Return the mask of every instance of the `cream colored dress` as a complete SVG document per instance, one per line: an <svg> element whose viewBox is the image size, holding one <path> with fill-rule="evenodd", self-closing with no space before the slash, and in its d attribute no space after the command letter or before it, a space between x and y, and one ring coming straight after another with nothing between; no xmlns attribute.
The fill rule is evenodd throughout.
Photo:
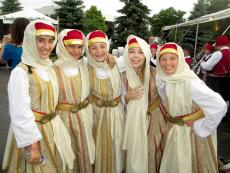
<svg viewBox="0 0 230 173"><path fill-rule="evenodd" d="M82 114L82 110L78 111L79 112L74 113L70 111L57 110L58 113L63 121L65 125L69 130L72 142L72 147L75 153L76 157L74 164L74 173L93 173L92 165L90 160L88 144L90 138L88 135L92 134L93 116L91 103L85 108L86 114ZM87 87L83 86L80 71L74 75L70 75L64 71L60 64L55 67L58 78L59 84L59 103L78 104L81 100L82 87ZM94 141L92 143L92 144L94 148ZM69 72L72 69L68 68ZM79 69L75 67L74 70Z"/></svg>
<svg viewBox="0 0 230 173"><path fill-rule="evenodd" d="M163 137L166 132L167 123L159 107L160 107L160 99L158 94L157 91L155 79L156 72L154 68L150 66L150 72L149 91L148 95L149 103L149 108L146 117L148 120L148 127L146 132L148 136L148 172L151 173L157 173L159 172L163 151L163 145L165 142ZM126 92L131 88L128 84L127 77L124 72L122 76L124 84L125 84ZM139 74L139 77L142 78L142 82L143 80L143 75Z"/></svg>
<svg viewBox="0 0 230 173"><path fill-rule="evenodd" d="M95 141L96 148L95 167L95 173L121 173L123 169L123 158L124 156L122 148L123 133L124 119L124 112L122 104L120 103L115 107L99 107L94 103L92 103L93 107L94 115L94 127L93 134ZM102 69L97 69L90 65L88 65L89 73L91 88L91 94L101 100L111 100L115 99L113 95L117 95L116 98L120 97L121 89L121 85L118 85L117 91L114 91L112 85L113 76L109 77L107 69L101 70ZM110 74L114 74L119 75L118 67L115 65ZM122 81L118 81L117 80L118 84ZM119 76L116 78L120 78ZM116 92L117 94L113 93Z"/></svg>
<svg viewBox="0 0 230 173"><path fill-rule="evenodd" d="M42 124L39 122L36 123L37 127L42 138L40 141L41 152L47 162L43 166L39 165L31 164L25 159L25 153L24 148L17 148L16 141L14 136L8 136L8 142L6 147L9 152L5 156L5 162L4 169L6 169L8 173L50 173L71 172L71 170L67 170L63 171L62 166L62 162L58 151L55 144L54 138L53 127L50 120L46 123ZM16 91L19 86L15 87L14 82L20 80L17 76L22 74L28 76L28 82L29 86L28 87L29 97L27 98L23 97L24 91L18 91L18 96L27 99L27 101L19 100L24 103L30 100L31 106L32 111L48 113L53 113L56 105L54 104L53 91L52 93L53 88L51 82L46 81L39 76L35 68L32 68L32 74L28 74L26 65L21 64L15 68L11 75L9 83L9 90L11 96L12 89L10 89L14 85ZM11 116L18 114L11 112L12 114ZM30 132L35 130L31 127ZM15 96L14 100L19 101ZM19 130L16 135L20 134ZM12 126L16 126L13 122ZM21 89L26 90L26 87ZM23 80L23 78L20 79ZM27 82L23 81L25 83Z"/></svg>

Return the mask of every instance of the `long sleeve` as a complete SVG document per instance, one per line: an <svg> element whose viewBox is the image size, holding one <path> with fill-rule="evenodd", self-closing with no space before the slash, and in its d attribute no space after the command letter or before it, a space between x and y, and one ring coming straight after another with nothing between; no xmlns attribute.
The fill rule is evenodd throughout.
<svg viewBox="0 0 230 173"><path fill-rule="evenodd" d="M201 64L202 68L208 71L212 70L217 63L222 59L222 55L220 51L218 51L212 54L212 56L207 60L209 61L203 62Z"/></svg>
<svg viewBox="0 0 230 173"><path fill-rule="evenodd" d="M190 87L191 91L192 99L203 111L205 115L205 117L195 121L193 126L194 130L197 135L202 137L206 137L212 133L217 127L225 114L227 110L227 106L225 102L221 96L217 93L213 91L208 87L206 86L204 82L198 79L196 80L192 80L191 83Z"/></svg>
<svg viewBox="0 0 230 173"><path fill-rule="evenodd" d="M31 109L31 100L29 94L29 84L28 77L26 73L22 68L18 67L16 67L11 73L11 74L8 85L9 106L11 121L13 131L16 139L17 145L19 148L27 146L34 143L38 141L42 138L39 130L35 121L35 119L33 113Z"/></svg>

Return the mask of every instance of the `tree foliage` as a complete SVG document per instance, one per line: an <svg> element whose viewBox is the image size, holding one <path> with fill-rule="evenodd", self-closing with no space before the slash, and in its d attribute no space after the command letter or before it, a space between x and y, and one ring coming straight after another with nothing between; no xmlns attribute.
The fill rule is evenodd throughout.
<svg viewBox="0 0 230 173"><path fill-rule="evenodd" d="M153 15L150 21L151 21L151 30L152 34L158 35L159 33L162 29L162 27L169 25L171 25L183 22L186 20L183 17L186 12L180 10L176 10L172 7L171 7L163 10L162 10L157 14Z"/></svg>
<svg viewBox="0 0 230 173"><path fill-rule="evenodd" d="M139 0L120 0L126 5L121 9L117 11L121 13L121 16L118 17L115 22L114 33L112 45L112 47L124 46L126 44L126 40L128 36L128 35L133 34L138 36L144 39L147 39L149 32L148 25L149 27L149 18L148 16L150 12L149 8L145 5Z"/></svg>
<svg viewBox="0 0 230 173"><path fill-rule="evenodd" d="M209 5L208 0L198 0L198 2L194 4L193 10L190 12L190 15L188 19L191 20L197 18L206 14L207 14L208 6Z"/></svg>
<svg viewBox="0 0 230 173"><path fill-rule="evenodd" d="M220 10L224 10L225 9L230 8L230 0L208 0L209 4L208 6L207 13L208 14L220 11Z"/></svg>
<svg viewBox="0 0 230 173"><path fill-rule="evenodd" d="M21 3L17 0L5 0L1 2L2 4L1 8L0 6L1 14L2 15L7 14L19 11L23 9L21 6Z"/></svg>
<svg viewBox="0 0 230 173"><path fill-rule="evenodd" d="M58 8L55 9L55 16L59 18L59 25L60 29L71 28L80 29L81 31L83 27L82 23L82 19L84 15L83 7L84 9L83 1L81 0L62 0L58 1L54 1L54 3L58 5Z"/></svg>
<svg viewBox="0 0 230 173"><path fill-rule="evenodd" d="M230 8L230 0L198 0L198 2L194 4L194 7L192 11L190 12L191 14L189 17L190 20L193 19L200 17L204 15L220 11L220 10L224 10L225 9Z"/></svg>
<svg viewBox="0 0 230 173"><path fill-rule="evenodd" d="M105 23L105 17L103 17L101 11L96 8L98 7L94 6L91 6L91 8L85 12L84 16L82 22L83 20L83 31L86 33L88 33L94 30L101 30L105 32L108 30L107 25Z"/></svg>

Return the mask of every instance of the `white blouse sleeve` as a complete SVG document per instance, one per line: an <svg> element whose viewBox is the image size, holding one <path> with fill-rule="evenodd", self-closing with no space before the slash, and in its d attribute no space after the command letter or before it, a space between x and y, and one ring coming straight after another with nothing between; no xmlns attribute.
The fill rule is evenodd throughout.
<svg viewBox="0 0 230 173"><path fill-rule="evenodd" d="M9 107L12 128L15 136L18 148L24 147L32 144L38 141L42 138L39 130L36 124L35 119L33 113L31 109L31 100L29 94L29 84L28 77L26 73L22 68L18 67L16 67L11 73L11 74L8 85Z"/></svg>
<svg viewBox="0 0 230 173"><path fill-rule="evenodd" d="M202 81L198 79L196 80L192 80L191 83L190 90L191 88L192 99L203 111L205 115L205 117L198 120L194 122L193 128L196 134L201 137L206 137L212 133L217 127L222 119L225 115L227 110L227 106L225 102L221 96L217 93L212 90L208 87L207 88L206 84Z"/></svg>
<svg viewBox="0 0 230 173"><path fill-rule="evenodd" d="M201 63L201 67L206 70L208 71L212 70L217 63L222 59L222 53L220 51L216 51L218 52L213 53L209 59L207 60L209 61L203 62Z"/></svg>

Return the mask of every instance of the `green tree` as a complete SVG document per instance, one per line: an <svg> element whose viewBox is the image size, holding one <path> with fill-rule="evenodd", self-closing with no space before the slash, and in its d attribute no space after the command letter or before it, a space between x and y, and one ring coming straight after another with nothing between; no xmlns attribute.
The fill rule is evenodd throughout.
<svg viewBox="0 0 230 173"><path fill-rule="evenodd" d="M83 26L82 23L82 19L84 15L83 8L84 8L83 1L81 0L62 0L58 1L54 1L54 3L58 5L58 8L55 9L55 16L59 18L59 25L60 29L70 28L74 29L78 29L82 30Z"/></svg>
<svg viewBox="0 0 230 173"><path fill-rule="evenodd" d="M198 0L198 2L196 3L194 3L194 5L193 9L190 13L190 15L188 19L191 20L202 16L207 14L208 11L207 10L209 6L209 4L208 0Z"/></svg>
<svg viewBox="0 0 230 173"><path fill-rule="evenodd" d="M207 10L208 12L208 14L220 11L220 10L224 10L225 9L230 8L230 0L207 0L209 1L209 5Z"/></svg>
<svg viewBox="0 0 230 173"><path fill-rule="evenodd" d="M118 10L122 15L116 19L115 24L114 32L114 36L112 38L113 42L112 43L112 47L124 46L126 42L128 35L133 34L145 39L149 36L149 28L148 30L149 22L149 18L148 16L150 12L149 8L145 5L139 0L120 0L125 4L122 9Z"/></svg>
<svg viewBox="0 0 230 173"><path fill-rule="evenodd" d="M192 14L189 16L189 20L197 18L202 16L208 14L220 11L221 10L222 10L226 9L230 7L230 0L198 0L198 2L194 4L193 10L190 13Z"/></svg>
<svg viewBox="0 0 230 173"><path fill-rule="evenodd" d="M150 21L151 21L151 30L152 34L158 35L159 33L162 29L162 27L169 25L171 25L183 22L186 20L183 17L186 12L179 10L178 11L176 10L172 7L162 10L157 14L153 15Z"/></svg>
<svg viewBox="0 0 230 173"><path fill-rule="evenodd" d="M105 32L108 30L107 26L105 22L105 17L103 17L101 11L96 8L98 7L94 6L90 6L92 7L86 11L82 21L83 21L83 31L86 33L88 33L94 30L101 30Z"/></svg>
<svg viewBox="0 0 230 173"><path fill-rule="evenodd" d="M2 15L7 14L15 12L22 10L21 3L17 0L5 0L1 2L2 4L1 8L0 6L1 14Z"/></svg>

